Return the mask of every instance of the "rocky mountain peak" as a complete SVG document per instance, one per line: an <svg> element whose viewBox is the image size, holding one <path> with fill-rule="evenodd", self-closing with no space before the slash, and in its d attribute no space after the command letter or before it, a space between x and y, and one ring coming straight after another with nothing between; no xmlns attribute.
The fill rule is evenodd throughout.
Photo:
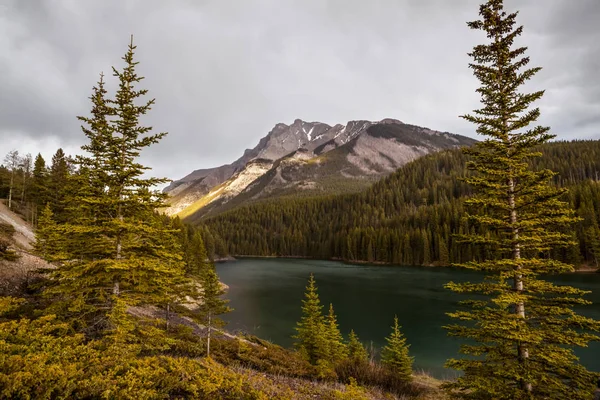
<svg viewBox="0 0 600 400"><path fill-rule="evenodd" d="M369 184L376 177L384 176L410 160L435 150L470 144L469 139L402 123L398 119L386 118L380 121L354 120L332 126L321 122L308 122L297 117L291 124L277 123L258 143L253 149L247 149L240 158L230 164L214 168L195 171L170 185L165 191L169 193L172 206L164 212L171 214L182 212L196 202L213 207L227 203L234 197L248 200L288 191L293 194L298 190L347 190L345 183L351 188ZM326 153L328 157L320 157Z"/></svg>
<svg viewBox="0 0 600 400"><path fill-rule="evenodd" d="M381 124L405 124L401 121L396 119L390 118L385 118L378 122Z"/></svg>

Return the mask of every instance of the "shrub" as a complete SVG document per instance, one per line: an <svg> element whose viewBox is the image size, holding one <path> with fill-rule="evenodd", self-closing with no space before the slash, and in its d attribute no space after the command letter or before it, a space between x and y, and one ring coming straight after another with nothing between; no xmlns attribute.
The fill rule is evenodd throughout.
<svg viewBox="0 0 600 400"><path fill-rule="evenodd" d="M343 392L339 390L335 392L335 400L369 400L365 389L359 386L354 378L350 377L348 384Z"/></svg>
<svg viewBox="0 0 600 400"><path fill-rule="evenodd" d="M359 385L366 386L375 387L401 396L406 395L415 397L421 394L422 389L404 380L380 364L370 362L347 359L337 364L335 368L339 381L349 383L354 379Z"/></svg>
<svg viewBox="0 0 600 400"><path fill-rule="evenodd" d="M10 249L10 242L4 238L0 237L0 260L14 261L18 259L20 257L19 256L15 251Z"/></svg>
<svg viewBox="0 0 600 400"><path fill-rule="evenodd" d="M214 340L214 345L211 350L211 356L217 361L226 365L239 365L267 373L279 375L284 375L292 377L315 377L315 371L313 367L296 352L285 349L282 347L251 336L247 336L243 338L249 342L239 340L223 339L218 339Z"/></svg>

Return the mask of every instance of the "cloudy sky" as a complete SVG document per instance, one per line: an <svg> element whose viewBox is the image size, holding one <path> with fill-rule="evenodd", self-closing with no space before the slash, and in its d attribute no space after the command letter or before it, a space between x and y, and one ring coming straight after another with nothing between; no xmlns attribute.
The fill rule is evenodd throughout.
<svg viewBox="0 0 600 400"><path fill-rule="evenodd" d="M231 162L256 143L278 122L290 123L297 118L334 124L359 119L377 120L388 117L423 126L476 137L472 126L457 116L478 107L477 82L467 67L469 49L483 40L480 33L469 30L464 22L477 18L479 0L101 0L0 0L0 157L13 148L49 157L60 146L70 153L77 152L84 139L76 115L87 115L90 107L88 98L100 72L110 73L112 65L119 67L131 33L135 37L140 72L156 104L146 120L158 131L169 131L169 136L144 154L144 161L154 168L154 174L178 179L192 170ZM519 21L526 29L520 43L529 46L532 65L544 66L529 87L547 89L542 102L542 123L551 125L560 139L600 138L600 0L506 0L507 10L520 9Z"/></svg>

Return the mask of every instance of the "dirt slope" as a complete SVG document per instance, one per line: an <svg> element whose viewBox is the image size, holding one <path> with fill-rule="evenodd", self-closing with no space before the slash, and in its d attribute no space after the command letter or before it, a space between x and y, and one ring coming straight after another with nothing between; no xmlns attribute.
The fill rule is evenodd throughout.
<svg viewBox="0 0 600 400"><path fill-rule="evenodd" d="M0 222L11 225L15 228L15 232L9 240L13 249L18 253L19 257L16 261L12 261L0 260L0 295L17 295L21 294L23 286L37 275L35 271L41 268L51 267L48 263L31 253L35 239L35 235L31 226L18 215L13 212L2 202L0 202Z"/></svg>

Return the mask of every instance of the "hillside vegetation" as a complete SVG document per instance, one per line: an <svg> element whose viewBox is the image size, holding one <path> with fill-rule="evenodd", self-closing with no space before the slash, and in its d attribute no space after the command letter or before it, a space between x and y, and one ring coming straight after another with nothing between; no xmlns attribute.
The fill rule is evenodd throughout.
<svg viewBox="0 0 600 400"><path fill-rule="evenodd" d="M439 399L439 382L419 375L400 378L390 369L364 359L354 360L322 352L318 363L313 363L300 351L287 350L256 338L236 336L224 331L221 316L231 310L210 255L222 253L223 242L206 229L196 229L156 211L165 208L166 195L153 189L167 180L143 175L149 168L137 162L140 153L166 135L139 124L139 117L151 109L155 99L140 102L147 90L132 88L143 79L135 72L133 37L123 58L125 67L112 70L119 84L114 97L107 95L103 73L92 90L90 117L79 117L87 141L82 147L84 154L71 159L59 148L48 169L42 155L21 157L16 149L9 152L6 166L0 170L0 188L8 195L6 207L0 204L0 260L2 284L0 288L0 399L34 399L72 398L87 399L332 399ZM342 336L322 336L322 349L345 346ZM321 335L324 324L317 325L314 335Z"/></svg>
<svg viewBox="0 0 600 400"><path fill-rule="evenodd" d="M448 150L426 156L408 164L360 194L309 198L287 198L243 206L201 222L226 242L231 255L282 256L293 256L413 265L445 265L484 257L482 250L474 246L458 244L453 234L468 233L472 228L463 218L463 200L471 195L471 189L459 179L466 175L466 156L459 150ZM534 161L534 169L548 168L558 172L553 184L571 189L566 198L582 218L573 233L579 245L564 250L557 250L555 256L565 261L597 267L600 254L600 141L550 142L539 149L544 155Z"/></svg>

